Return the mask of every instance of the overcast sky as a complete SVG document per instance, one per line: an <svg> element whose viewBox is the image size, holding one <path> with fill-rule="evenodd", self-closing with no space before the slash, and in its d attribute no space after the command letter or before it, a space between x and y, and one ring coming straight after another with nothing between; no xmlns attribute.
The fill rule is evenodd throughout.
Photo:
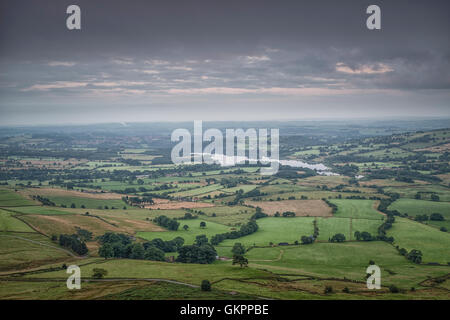
<svg viewBox="0 0 450 320"><path fill-rule="evenodd" d="M450 1L355 0L311 1L216 0L148 1L127 0L46 1L0 0L0 125L13 124L77 123L192 120L250 120L336 118L365 118L427 116L450 116L450 74L449 19ZM66 27L66 9L71 3L81 6L81 30L68 31ZM371 3L381 6L381 30L367 30L366 25L366 9Z"/></svg>

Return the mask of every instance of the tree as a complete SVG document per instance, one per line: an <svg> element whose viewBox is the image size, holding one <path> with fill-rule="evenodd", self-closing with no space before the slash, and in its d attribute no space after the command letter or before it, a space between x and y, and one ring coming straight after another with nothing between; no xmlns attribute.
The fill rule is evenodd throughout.
<svg viewBox="0 0 450 320"><path fill-rule="evenodd" d="M245 251L245 247L240 243L235 243L232 249L232 253L235 255L244 255Z"/></svg>
<svg viewBox="0 0 450 320"><path fill-rule="evenodd" d="M443 216L441 215L443 214L437 213L432 213L430 216L430 220L435 221L443 221L445 220Z"/></svg>
<svg viewBox="0 0 450 320"><path fill-rule="evenodd" d="M354 234L355 239L358 241L360 241L361 237L361 233L358 231L357 230Z"/></svg>
<svg viewBox="0 0 450 320"><path fill-rule="evenodd" d="M100 257L104 257L106 259L114 256L114 253L112 245L108 243L105 243L100 247L98 252Z"/></svg>
<svg viewBox="0 0 450 320"><path fill-rule="evenodd" d="M285 211L287 212L283 212L282 216L285 217L295 217L295 213L290 211Z"/></svg>
<svg viewBox="0 0 450 320"><path fill-rule="evenodd" d="M145 251L144 255L144 259L148 260L159 261L163 261L165 260L165 256L164 251L152 245L149 245Z"/></svg>
<svg viewBox="0 0 450 320"><path fill-rule="evenodd" d="M430 218L425 214L421 215L417 215L415 218L416 221L426 221Z"/></svg>
<svg viewBox="0 0 450 320"><path fill-rule="evenodd" d="M417 264L420 264L422 261L422 252L419 250L413 249L406 255L407 259Z"/></svg>
<svg viewBox="0 0 450 320"><path fill-rule="evenodd" d="M248 259L247 259L242 255L234 255L233 258L232 265L239 264L241 268L248 265Z"/></svg>
<svg viewBox="0 0 450 320"><path fill-rule="evenodd" d="M336 234L330 239L330 242L342 242L346 240L345 235L340 233Z"/></svg>
<svg viewBox="0 0 450 320"><path fill-rule="evenodd" d="M178 251L178 256L176 260L177 262L186 263L191 263L210 264L216 260L217 253L214 248L210 244L206 244L201 246L194 245L190 245L181 247Z"/></svg>
<svg viewBox="0 0 450 320"><path fill-rule="evenodd" d="M194 243L195 245L200 246L208 243L208 237L207 239L206 235L200 235L196 236L196 239Z"/></svg>
<svg viewBox="0 0 450 320"><path fill-rule="evenodd" d="M75 203L72 203L71 206L71 208L76 208L76 207Z"/></svg>
<svg viewBox="0 0 450 320"><path fill-rule="evenodd" d="M209 280L202 280L201 285L201 290L204 291L211 291L211 282L210 284Z"/></svg>
<svg viewBox="0 0 450 320"><path fill-rule="evenodd" d="M333 289L332 286L326 286L324 290L325 295L326 294L333 293Z"/></svg>
<svg viewBox="0 0 450 320"><path fill-rule="evenodd" d="M189 228L189 226L188 225L184 225L183 228L186 232Z"/></svg>
<svg viewBox="0 0 450 320"><path fill-rule="evenodd" d="M438 201L436 202L440 201L440 197L438 195L434 194L431 195L431 200L434 201Z"/></svg>
<svg viewBox="0 0 450 320"><path fill-rule="evenodd" d="M131 248L131 253L130 258L133 259L142 259L144 258L144 254L145 252L143 246L139 243L134 243Z"/></svg>
<svg viewBox="0 0 450 320"><path fill-rule="evenodd" d="M95 268L93 269L93 273L92 277L96 279L100 279L104 278L107 274L108 273L107 270L100 268Z"/></svg>
<svg viewBox="0 0 450 320"><path fill-rule="evenodd" d="M372 235L368 232L365 231L360 234L360 238L364 241L372 241L373 239ZM344 239L345 241L345 236Z"/></svg>
<svg viewBox="0 0 450 320"><path fill-rule="evenodd" d="M398 293L399 291L398 287L397 287L394 285L390 285L389 287L389 291L392 293Z"/></svg>
<svg viewBox="0 0 450 320"><path fill-rule="evenodd" d="M312 244L314 242L313 237L309 236L302 236L301 239L302 244Z"/></svg>
<svg viewBox="0 0 450 320"><path fill-rule="evenodd" d="M200 221L200 228L205 228L206 226L206 222L202 221L201 223Z"/></svg>

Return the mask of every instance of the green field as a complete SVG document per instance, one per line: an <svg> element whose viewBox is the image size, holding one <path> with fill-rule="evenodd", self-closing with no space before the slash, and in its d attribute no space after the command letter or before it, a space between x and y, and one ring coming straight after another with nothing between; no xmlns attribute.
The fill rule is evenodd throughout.
<svg viewBox="0 0 450 320"><path fill-rule="evenodd" d="M47 238L39 234L35 233L19 233L21 234L0 232L0 256L2 257L0 260L0 272L4 271L25 269L66 260L70 257L67 253L59 249L50 247L48 246L57 246Z"/></svg>
<svg viewBox="0 0 450 320"><path fill-rule="evenodd" d="M279 218L271 217L266 218L258 219L257 223L259 227L258 231L252 234L236 239L230 240L226 240L219 245L224 246L232 246L235 242L239 242L248 247L253 245L262 246L269 246L270 242L277 244L281 242L287 242L291 244L296 241L300 241L301 236L306 235L313 235L313 222L314 218L308 217L299 217L289 218L277 217Z"/></svg>
<svg viewBox="0 0 450 320"><path fill-rule="evenodd" d="M366 269L371 259L382 269L382 285L394 284L408 289L412 286L416 286L421 281L425 280L428 276L445 275L448 271L448 267L430 267L411 264L390 245L384 242L378 241L374 242L320 243L290 247L262 248L255 248L246 253L250 262L250 266L266 268L271 271L286 274L309 275L324 277L336 277L364 281ZM284 251L280 259L280 250Z"/></svg>
<svg viewBox="0 0 450 320"><path fill-rule="evenodd" d="M73 214L73 212L67 211L60 209L52 207L40 206L30 206L26 207L15 207L10 209L10 210L18 213L29 214L35 214L52 215ZM85 211L84 208L82 213L86 212Z"/></svg>
<svg viewBox="0 0 450 320"><path fill-rule="evenodd" d="M429 215L433 213L440 213L446 218L450 219L450 202L439 202L422 200L410 199L398 199L388 208L391 210L397 210L401 213L406 213L411 216L414 216L420 214L425 214Z"/></svg>
<svg viewBox="0 0 450 320"><path fill-rule="evenodd" d="M339 217L357 218L370 219L376 219L381 220L383 219L383 215L374 209L374 200L365 200L333 199L329 201L336 205L337 205L338 209L334 216Z"/></svg>
<svg viewBox="0 0 450 320"><path fill-rule="evenodd" d="M445 221L435 221L429 220L424 222L437 227L445 227L450 231L450 202L439 202L422 200L410 199L399 199L392 204L389 208L391 210L397 210L401 213L411 216L421 215L425 214L429 216L433 213L440 213L444 217Z"/></svg>
<svg viewBox="0 0 450 320"><path fill-rule="evenodd" d="M33 201L26 199L19 194L11 190L7 189L0 189L0 207L13 207L20 206L33 205L37 205Z"/></svg>
<svg viewBox="0 0 450 320"><path fill-rule="evenodd" d="M87 198L64 196L49 196L48 198L52 201L58 206L64 205L69 208L70 208L72 204L75 204L76 208L80 208L83 205L88 209L104 208L106 206L111 209L113 207L117 209L121 209L125 206L127 206L126 203L121 200L109 200L97 199Z"/></svg>
<svg viewBox="0 0 450 320"><path fill-rule="evenodd" d="M0 231L19 232L34 232L34 230L32 229L26 224L13 216L12 213L4 210L0 209Z"/></svg>
<svg viewBox="0 0 450 320"><path fill-rule="evenodd" d="M215 184L207 186L206 186L182 192L176 192L171 194L171 196L176 197L181 197L198 196L209 192L218 190L223 188L223 186L219 184Z"/></svg>
<svg viewBox="0 0 450 320"><path fill-rule="evenodd" d="M423 254L423 262L436 262L446 264L450 261L450 252L449 248L450 242L450 234L438 230L429 226L403 218L396 217L396 220L391 229L387 232L389 236L393 236L395 240L394 244L409 251L413 249L421 250Z"/></svg>

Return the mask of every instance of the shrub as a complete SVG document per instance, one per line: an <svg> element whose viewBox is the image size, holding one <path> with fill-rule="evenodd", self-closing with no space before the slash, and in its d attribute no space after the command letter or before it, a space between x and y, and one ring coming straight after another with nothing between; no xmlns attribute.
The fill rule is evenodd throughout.
<svg viewBox="0 0 450 320"><path fill-rule="evenodd" d="M390 285L389 287L389 291L392 293L399 293L400 290L394 285Z"/></svg>
<svg viewBox="0 0 450 320"><path fill-rule="evenodd" d="M95 268L93 269L93 273L92 277L96 279L101 279L105 277L103 276L106 276L108 272L107 271L107 270L100 268Z"/></svg>
<svg viewBox="0 0 450 320"><path fill-rule="evenodd" d="M209 280L202 280L201 286L201 290L204 291L211 291L211 282L210 284Z"/></svg>

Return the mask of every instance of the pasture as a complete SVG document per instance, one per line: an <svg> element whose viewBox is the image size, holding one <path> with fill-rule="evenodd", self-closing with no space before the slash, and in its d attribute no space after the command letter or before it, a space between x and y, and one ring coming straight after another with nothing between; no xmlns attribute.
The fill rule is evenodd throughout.
<svg viewBox="0 0 450 320"><path fill-rule="evenodd" d="M409 251L416 249L422 251L423 255L423 262L437 262L443 264L450 262L450 252L449 248L450 242L450 234L448 233L442 232L432 227L403 218L396 217L396 220L391 229L388 230L387 234L394 237L395 241L394 244Z"/></svg>
<svg viewBox="0 0 450 320"><path fill-rule="evenodd" d="M34 232L34 230L32 229L26 224L13 216L13 213L0 209L0 231L19 232Z"/></svg>
<svg viewBox="0 0 450 320"><path fill-rule="evenodd" d="M371 219L383 220L383 215L375 209L375 201L371 200L363 200L337 199L333 199L329 201L336 205L337 205L338 209L334 216L339 217Z"/></svg>

